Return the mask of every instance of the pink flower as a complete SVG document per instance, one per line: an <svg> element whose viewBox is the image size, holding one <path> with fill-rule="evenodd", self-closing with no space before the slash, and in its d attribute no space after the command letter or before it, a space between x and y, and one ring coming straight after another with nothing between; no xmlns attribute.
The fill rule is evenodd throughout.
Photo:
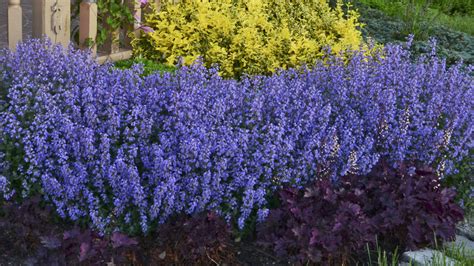
<svg viewBox="0 0 474 266"><path fill-rule="evenodd" d="M149 3L148 0L140 0L141 9L142 8L146 7Z"/></svg>
<svg viewBox="0 0 474 266"><path fill-rule="evenodd" d="M153 33L154 31L151 27L147 26L143 26L143 25L138 28L139 29L145 32L146 33Z"/></svg>
<svg viewBox="0 0 474 266"><path fill-rule="evenodd" d="M144 31L146 33L153 33L154 31L151 27L147 26L144 26L141 22L141 16L136 12L134 15L135 22L138 24L137 28L135 29ZM148 0L140 0L141 8L143 8L149 3Z"/></svg>

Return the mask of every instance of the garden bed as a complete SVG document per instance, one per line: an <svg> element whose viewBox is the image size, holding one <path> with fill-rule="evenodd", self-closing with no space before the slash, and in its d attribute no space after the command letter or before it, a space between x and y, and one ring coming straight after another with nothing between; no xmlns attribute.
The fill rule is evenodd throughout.
<svg viewBox="0 0 474 266"><path fill-rule="evenodd" d="M136 59L100 66L88 53L71 48L67 50L43 40L32 40L19 45L16 52L0 50L0 242L0 264L69 264L166 265L170 264L285 265L293 264L352 265L396 264L412 250L435 248L461 263L474 262L461 248L449 249L444 245L463 232L458 225L473 215L472 145L474 84L471 48L473 36L453 31L439 32L437 43L399 35L400 23L375 10L358 6L364 26L358 33L357 14L346 10L341 6L319 8L315 1L274 13L286 6L268 0L264 2L243 1L228 13L230 2L168 5L159 12L153 9L145 21L155 29L134 39ZM165 51L160 40L164 35L185 35L189 45L199 40L199 46L175 45ZM211 45L206 36L220 36L225 33L227 42ZM252 46L236 42L235 35L253 39ZM363 43L361 36L374 38L384 46ZM313 12L299 21L300 13L309 8ZM203 34L192 34L203 25L207 25ZM173 12L186 15L179 22ZM259 28L256 18L267 26ZM272 57L272 64L260 59ZM189 52L187 60L177 59ZM210 14L219 20L207 21ZM390 26L381 32L380 25ZM234 14L254 14L249 17Z"/></svg>
<svg viewBox="0 0 474 266"><path fill-rule="evenodd" d="M239 81L221 78L216 69L208 69L198 63L169 72L145 75L138 64L128 70L115 69L111 65L99 66L85 53L73 50L65 52L59 47L35 40L19 46L15 54L4 51L1 71L4 85L1 113L2 190L6 202L21 202L34 195L40 197L26 208L45 216L42 206L50 207L53 217L76 225L62 232L55 226L40 234L34 226L35 219L21 208L13 207L13 219L4 223L6 236L24 248L24 240L34 238L40 254L53 259L92 260L155 258L174 261L234 261L239 257L233 241L253 239L270 255L274 250L278 256L296 262L348 263L373 249L377 235L383 248L389 250L422 247L455 237L455 224L463 215L451 189L441 189L437 174L449 174L456 162L467 155L473 115L467 112L474 91L470 69L458 64L448 69L436 56L413 61L408 51L399 46L390 46L368 54L356 50L345 59L328 53L326 61L310 69L288 70L269 76L246 77ZM457 156L446 157L443 151L450 151ZM273 257L261 254L260 258L269 260ZM11 237L10 232L20 233L20 237ZM251 252L240 245L242 254ZM434 229L438 238L431 237Z"/></svg>

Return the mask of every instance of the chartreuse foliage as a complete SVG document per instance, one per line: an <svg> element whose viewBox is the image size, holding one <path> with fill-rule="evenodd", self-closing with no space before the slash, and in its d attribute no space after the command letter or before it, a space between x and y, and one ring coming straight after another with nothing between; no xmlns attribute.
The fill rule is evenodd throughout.
<svg viewBox="0 0 474 266"><path fill-rule="evenodd" d="M133 41L134 53L170 65L175 65L181 57L186 65L195 61L198 57L202 57L206 66L216 63L220 65L221 72L226 76L239 76L243 73L254 74L270 73L279 68L288 68L306 64L312 64L323 55L322 50L325 46L330 46L335 53L347 48L357 49L361 44L361 36L358 30L357 13L351 10L344 14L341 3L334 10L329 7L326 0L295 1L257 0L225 0L221 1L184 1L178 4L164 3L159 11L155 10L145 16L146 24L154 29L153 33L144 35Z"/></svg>
<svg viewBox="0 0 474 266"><path fill-rule="evenodd" d="M0 194L7 200L21 200L32 195L41 195L61 217L84 222L103 232L109 232L117 228L128 233L146 232L153 226L181 213L192 214L212 210L243 228L256 216L260 222L268 213L268 197L283 185L302 186L316 178L337 180L348 173L366 174L383 158L391 163L415 160L434 167L440 173L452 172L454 164L466 156L472 144L474 84L472 70L460 64L447 68L445 62L435 57L421 58L414 62L408 52L399 46L386 45L383 52L369 56L363 51L352 51L347 58L327 55L324 63L318 63L310 69L285 70L270 76L244 76L240 81L222 78L214 68L208 69L199 64L181 67L173 73L156 73L144 77L140 64L124 71L109 65L99 65L86 53L72 49L65 51L60 47L36 40L19 45L16 52L0 50Z"/></svg>

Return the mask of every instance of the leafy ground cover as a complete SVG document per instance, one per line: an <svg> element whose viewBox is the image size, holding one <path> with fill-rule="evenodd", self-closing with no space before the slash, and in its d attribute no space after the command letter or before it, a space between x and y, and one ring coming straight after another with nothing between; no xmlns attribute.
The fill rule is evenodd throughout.
<svg viewBox="0 0 474 266"><path fill-rule="evenodd" d="M119 232L104 236L85 227L80 227L69 222L60 221L52 209L42 205L40 197L32 197L19 204L10 202L2 205L0 216L0 238L3 242L0 246L0 262L15 265L84 265L113 263L121 265L138 265L205 264L212 261L216 261L229 263L237 261L235 257L236 252L233 248L228 225L223 219L213 213L206 213L189 216L176 217L160 227L160 229L144 237L130 237Z"/></svg>
<svg viewBox="0 0 474 266"><path fill-rule="evenodd" d="M452 30L474 35L474 2L471 0L408 0L360 0L354 1L382 11L389 16L397 18L406 23L401 33L420 34L419 38L425 38L430 35L431 27L433 24L443 26Z"/></svg>
<svg viewBox="0 0 474 266"><path fill-rule="evenodd" d="M382 162L367 175L349 175L341 178L341 185L335 185L321 179L303 190L285 189L280 192L281 207L272 210L266 222L262 224L259 234L262 236L260 241L275 250L276 254L300 264L315 263L338 265L354 265L354 257L364 255L364 245L392 250L403 250L435 245L436 243L454 239L456 223L463 219L463 211L454 201L455 192L451 189L441 189L438 178L432 169L420 166L401 164L394 168Z"/></svg>
<svg viewBox="0 0 474 266"><path fill-rule="evenodd" d="M447 59L448 64L452 64L462 59L467 64L474 64L474 36L464 32L457 31L452 28L445 26L436 24L432 22L427 22L419 21L420 32L422 31L423 38L413 41L412 51L415 55L426 54L430 53L431 49L431 45L428 38L435 38L438 48L438 55ZM403 43L409 33L414 33L405 31L406 26L402 20L396 17L391 16L378 9L360 3L355 5L360 15L359 21L365 25L361 30L365 39L371 39L383 44L390 43Z"/></svg>

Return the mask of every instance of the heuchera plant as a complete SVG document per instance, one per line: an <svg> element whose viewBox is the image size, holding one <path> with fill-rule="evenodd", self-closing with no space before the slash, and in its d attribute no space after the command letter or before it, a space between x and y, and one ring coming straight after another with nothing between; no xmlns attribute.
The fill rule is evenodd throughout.
<svg viewBox="0 0 474 266"><path fill-rule="evenodd" d="M372 243L375 239L373 229L369 219L365 215L360 205L350 197L357 197L357 193L352 193L348 196L345 191L338 191L330 181L318 181L313 185L308 187L304 190L290 189L285 189L280 192L281 206L275 210L271 210L268 218L259 228L259 240L261 244L274 250L277 255L283 258L289 258L292 262L305 264L309 262L314 263L322 263L330 265L345 265L350 261L350 256L364 250L366 243Z"/></svg>
<svg viewBox="0 0 474 266"><path fill-rule="evenodd" d="M459 64L447 69L444 61L434 57L422 58L413 63L408 52L399 46L388 46L380 52L348 51L344 58L330 55L310 69L289 70L270 76L243 77L240 81L222 79L216 68L208 69L199 64L181 68L174 73L154 74L143 77L140 65L128 70L116 70L110 65L99 65L87 53L70 49L66 51L47 42L32 40L19 45L16 52L0 50L0 192L7 200L19 200L37 194L50 204L61 217L84 222L103 233L117 230L129 233L147 232L151 223L164 223L170 216L182 213L191 214L212 210L243 228L251 215L261 220L268 214L266 197L278 189L289 184L300 187L317 177L337 181L339 176L368 173L382 157L392 162L407 160L418 160L442 173L452 171L452 163L460 160L472 145L474 82L472 76L473 68Z"/></svg>
<svg viewBox="0 0 474 266"><path fill-rule="evenodd" d="M9 202L2 205L0 209L0 239L2 243L0 250L0 261L10 264L73 265L81 263L94 264L102 262L131 263L130 254L137 254L138 248L138 241L120 232L115 232L110 235L102 236L88 229L82 230L67 223L54 223L54 212L47 206L41 206L41 197L32 197L19 204Z"/></svg>
<svg viewBox="0 0 474 266"><path fill-rule="evenodd" d="M456 193L454 189L442 187L439 177L432 168L418 164L401 163L395 168L385 163L381 163L370 173L363 177L355 175L351 175L344 178L344 189L359 191L358 203L362 205L363 211L371 219L371 223L381 244L387 246L393 250L396 246L400 249L414 249L436 244L445 241L454 239L456 224L463 220L463 211L455 199Z"/></svg>
<svg viewBox="0 0 474 266"><path fill-rule="evenodd" d="M440 187L439 178L430 167L401 164L395 168L383 162L367 175L349 175L341 178L338 184L322 181L317 181L303 190L287 189L280 191L281 207L271 211L268 218L259 228L259 240L263 245L272 249L280 256L287 257L298 263L304 264L309 262L313 263L346 264L351 260L351 256L363 252L366 245L373 246L377 238L378 246L391 251L397 248L401 250L419 248L455 238L455 224L463 219L462 209L455 203L455 195L454 190Z"/></svg>
<svg viewBox="0 0 474 266"><path fill-rule="evenodd" d="M19 204L8 202L2 204L0 210L0 238L2 245L0 245L0 261L6 263L17 264L19 262L11 259L20 257L26 260L30 256L36 255L36 261L33 263L52 264L64 261L64 257L58 256L52 261L48 253L48 248L41 243L41 238L47 239L47 237L54 234L55 227L51 226L51 211L49 207L44 208L40 206L41 197L32 197ZM57 247L61 245L61 241L53 243L49 243L49 246Z"/></svg>

